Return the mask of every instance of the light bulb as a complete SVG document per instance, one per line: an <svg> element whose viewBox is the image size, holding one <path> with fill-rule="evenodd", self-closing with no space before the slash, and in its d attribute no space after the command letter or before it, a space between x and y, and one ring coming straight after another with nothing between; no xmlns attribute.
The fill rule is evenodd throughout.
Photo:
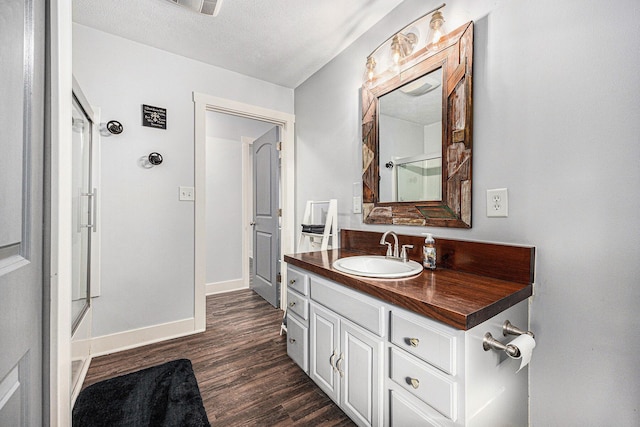
<svg viewBox="0 0 640 427"><path fill-rule="evenodd" d="M394 50L393 53L392 58L394 63L397 64L399 63L400 57L400 52L398 50Z"/></svg>
<svg viewBox="0 0 640 427"><path fill-rule="evenodd" d="M370 84L372 83L375 76L375 72L376 62L372 55L371 56L367 58L365 76L364 74L364 79L366 83Z"/></svg>
<svg viewBox="0 0 640 427"><path fill-rule="evenodd" d="M393 63L394 64L398 65L401 58L401 45L400 38L399 34L396 34L393 38L391 46L392 59Z"/></svg>

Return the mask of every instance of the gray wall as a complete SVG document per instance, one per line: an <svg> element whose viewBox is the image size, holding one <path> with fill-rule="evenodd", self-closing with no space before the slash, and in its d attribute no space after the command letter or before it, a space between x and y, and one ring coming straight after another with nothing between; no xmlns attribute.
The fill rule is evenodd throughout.
<svg viewBox="0 0 640 427"><path fill-rule="evenodd" d="M80 25L73 24L73 72L92 105L101 107L102 120L117 119L125 126L123 134L102 139L101 185L102 251L101 296L93 300L93 332L96 337L193 317L194 281L194 203L178 201L178 186L194 186L194 114L193 91L289 113L293 113L293 91L288 89L172 54ZM160 130L141 126L141 104L147 104L167 108L167 130ZM139 157L157 151L164 155L164 163L152 169L143 169L137 164Z"/></svg>
<svg viewBox="0 0 640 427"><path fill-rule="evenodd" d="M231 139L208 137L206 150L207 202L206 207L207 215L206 228L207 242L206 283L209 284L242 279L242 246L243 236L242 187L242 144L239 139Z"/></svg>
<svg viewBox="0 0 640 427"><path fill-rule="evenodd" d="M474 92L473 229L461 230L431 228L434 236L535 245L537 249L535 294L531 301L531 328L536 332L538 344L530 368L531 426L640 426L640 377L640 336L639 235L636 214L640 209L640 24L640 2L632 0L609 2L576 0L552 1L472 1L450 0L443 12L451 30L469 20L475 21L474 66ZM306 199L339 198L339 226L380 231L390 227L363 226L360 215L350 213L354 182L361 182L360 86L367 56L382 40L440 2L419 0L407 0L295 91L297 144L296 215L299 224ZM509 218L486 218L485 190L500 187L509 189ZM419 234L425 228L391 227L400 233Z"/></svg>

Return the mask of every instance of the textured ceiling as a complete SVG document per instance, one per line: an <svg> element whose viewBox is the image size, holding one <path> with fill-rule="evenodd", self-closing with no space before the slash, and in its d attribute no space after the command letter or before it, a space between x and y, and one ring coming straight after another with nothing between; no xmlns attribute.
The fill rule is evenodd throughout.
<svg viewBox="0 0 640 427"><path fill-rule="evenodd" d="M295 88L334 57L399 4L403 0L223 0L218 16L214 17L197 13L165 0L73 0L73 18L74 22L154 47L286 87Z"/></svg>

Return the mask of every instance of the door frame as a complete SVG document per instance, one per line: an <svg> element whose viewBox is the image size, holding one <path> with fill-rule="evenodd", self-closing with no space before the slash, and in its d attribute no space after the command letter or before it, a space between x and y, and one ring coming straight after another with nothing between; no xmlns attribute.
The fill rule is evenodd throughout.
<svg viewBox="0 0 640 427"><path fill-rule="evenodd" d="M42 374L46 376L43 409L44 418L52 426L71 426L71 322L72 206L72 195L71 172L69 166L72 162L71 147L72 132L71 128L72 88L72 8L70 0L52 0L47 2L49 25L46 36L49 53L47 60L48 102L46 113L45 133L49 134L45 143L48 147L49 182L48 230L44 237L49 239L50 253L48 271L49 277L45 277L45 290L50 301L44 301L44 315L43 336L49 336L45 353L49 356Z"/></svg>
<svg viewBox="0 0 640 427"><path fill-rule="evenodd" d="M258 120L279 125L282 131L281 166L281 174L282 190L281 194L282 218L280 256L280 262L283 263L284 254L294 252L294 229L295 163L294 131L295 115L200 93L193 92L193 99L195 106L195 121L194 144L195 197L194 258L194 326L197 331L204 331L206 327L206 112L210 111ZM281 286L281 302L286 300L286 286ZM282 268L282 283L286 283L286 269Z"/></svg>
<svg viewBox="0 0 640 427"><path fill-rule="evenodd" d="M249 289L250 285L250 277L251 273L250 269L249 258L253 256L252 239L252 231L253 227L250 224L253 217L253 204L252 155L252 145L256 138L241 136L242 156L242 219L243 223L242 232L242 279L243 287Z"/></svg>

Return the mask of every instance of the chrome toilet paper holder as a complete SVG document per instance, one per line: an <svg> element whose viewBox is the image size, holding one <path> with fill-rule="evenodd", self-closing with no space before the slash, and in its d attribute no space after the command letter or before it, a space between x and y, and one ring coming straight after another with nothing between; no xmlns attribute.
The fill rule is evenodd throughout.
<svg viewBox="0 0 640 427"><path fill-rule="evenodd" d="M483 344L483 349L486 351L492 350L503 351L509 355L510 357L517 358L521 356L520 348L512 344L505 344L494 338L490 332L488 332L484 335ZM515 326L508 320L506 320L503 325L503 336L512 335L528 335L535 339L533 332L529 331L525 331Z"/></svg>

